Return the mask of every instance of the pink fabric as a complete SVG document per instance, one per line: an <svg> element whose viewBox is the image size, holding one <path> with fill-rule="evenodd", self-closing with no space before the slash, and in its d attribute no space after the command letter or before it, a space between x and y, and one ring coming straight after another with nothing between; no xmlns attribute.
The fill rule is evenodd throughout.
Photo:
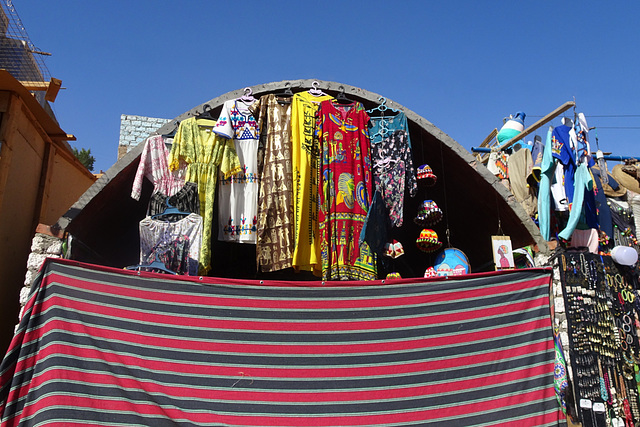
<svg viewBox="0 0 640 427"><path fill-rule="evenodd" d="M587 247L591 253L597 254L598 250L599 241L598 237L598 233L596 229L591 229L585 230L575 229L572 235L570 246L573 247Z"/></svg>
<svg viewBox="0 0 640 427"><path fill-rule="evenodd" d="M135 178L133 183L131 197L136 200L140 198L144 176L147 177L154 185L153 193L160 192L168 196L172 196L184 186L185 182L184 178L185 168L181 168L174 172L169 171L167 158L168 154L164 138L160 135L155 135L148 138L143 149Z"/></svg>

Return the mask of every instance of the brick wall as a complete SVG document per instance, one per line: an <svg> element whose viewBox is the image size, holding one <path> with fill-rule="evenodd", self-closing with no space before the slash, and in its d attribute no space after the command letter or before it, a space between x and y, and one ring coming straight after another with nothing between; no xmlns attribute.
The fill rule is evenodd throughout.
<svg viewBox="0 0 640 427"><path fill-rule="evenodd" d="M145 116L128 115L123 114L121 117L120 134L118 150L118 160L125 155L134 147L140 143L145 141L148 136L170 121L171 119L143 117Z"/></svg>

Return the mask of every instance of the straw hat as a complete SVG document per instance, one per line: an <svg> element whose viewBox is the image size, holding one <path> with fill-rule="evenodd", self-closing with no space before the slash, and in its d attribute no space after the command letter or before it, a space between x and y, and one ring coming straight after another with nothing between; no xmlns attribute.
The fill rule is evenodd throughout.
<svg viewBox="0 0 640 427"><path fill-rule="evenodd" d="M640 182L637 177L638 175L638 167L634 165L627 165L617 164L612 170L612 175L617 182L622 186L627 189L633 192L640 194ZM622 167L629 168L637 174L634 176L624 171Z"/></svg>
<svg viewBox="0 0 640 427"><path fill-rule="evenodd" d="M610 184L606 184L603 182L601 177L600 179L603 189L605 196L615 198L624 196L626 193L626 188L619 184L617 186L615 190ZM609 172L608 172L609 182L613 181L618 182L616 178ZM598 171L601 175L601 172L598 166L593 166L592 169Z"/></svg>

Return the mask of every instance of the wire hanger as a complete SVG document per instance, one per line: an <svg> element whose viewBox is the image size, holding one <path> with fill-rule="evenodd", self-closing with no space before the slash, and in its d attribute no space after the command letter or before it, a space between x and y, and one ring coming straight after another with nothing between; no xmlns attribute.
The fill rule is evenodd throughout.
<svg viewBox="0 0 640 427"><path fill-rule="evenodd" d="M309 92L312 96L316 96L317 97L327 95L317 86L319 86L319 82L317 81L313 81L312 84L312 88L308 90L308 94Z"/></svg>
<svg viewBox="0 0 640 427"><path fill-rule="evenodd" d="M341 104L350 104L354 102L354 101L345 96L345 90L343 86L339 86L340 91L339 93L336 97L336 102L340 103Z"/></svg>

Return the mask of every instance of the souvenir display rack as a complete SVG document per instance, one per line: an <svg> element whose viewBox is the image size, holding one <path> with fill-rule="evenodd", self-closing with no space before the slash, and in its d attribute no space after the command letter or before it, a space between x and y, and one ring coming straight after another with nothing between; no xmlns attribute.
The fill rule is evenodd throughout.
<svg viewBox="0 0 640 427"><path fill-rule="evenodd" d="M560 274L565 304L569 342L569 356L572 374L571 389L572 399L567 399L567 410L586 426L635 426L640 420L638 381L638 365L640 361L640 350L638 342L640 302L638 291L638 274L636 269L616 264L611 257L579 251L567 251L559 255Z"/></svg>

